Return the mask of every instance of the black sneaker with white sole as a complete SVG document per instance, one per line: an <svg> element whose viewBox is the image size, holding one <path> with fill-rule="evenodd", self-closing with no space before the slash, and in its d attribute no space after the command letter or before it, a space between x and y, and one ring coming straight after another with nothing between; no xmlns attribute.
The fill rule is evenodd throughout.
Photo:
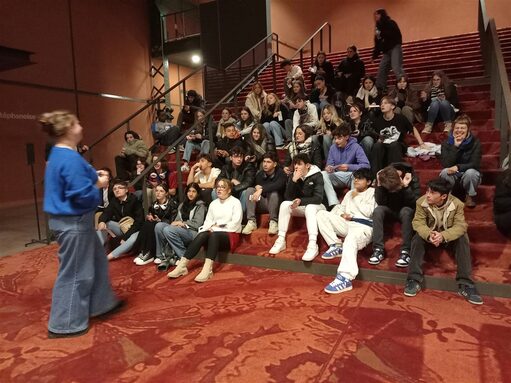
<svg viewBox="0 0 511 383"><path fill-rule="evenodd" d="M408 251L406 250L401 250L400 255L395 264L396 267L400 267L403 268L408 267L408 266L410 262L410 256Z"/></svg>
<svg viewBox="0 0 511 383"><path fill-rule="evenodd" d="M477 290L475 286L463 285L459 285L459 287L458 294L464 297L468 302L472 304L479 305L483 304L483 301Z"/></svg>
<svg viewBox="0 0 511 383"><path fill-rule="evenodd" d="M381 263L381 262L385 257L385 253L383 249L375 248L372 255L367 262L372 265L377 265Z"/></svg>
<svg viewBox="0 0 511 383"><path fill-rule="evenodd" d="M406 282L404 291L404 295L410 297L414 297L419 293L421 289L421 284L417 281L412 279L408 279Z"/></svg>

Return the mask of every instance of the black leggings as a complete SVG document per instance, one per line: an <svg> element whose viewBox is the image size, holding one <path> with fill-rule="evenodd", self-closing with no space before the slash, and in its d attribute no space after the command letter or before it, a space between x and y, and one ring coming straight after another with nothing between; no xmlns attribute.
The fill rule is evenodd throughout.
<svg viewBox="0 0 511 383"><path fill-rule="evenodd" d="M156 251L156 243L155 232L154 230L157 222L151 221L145 221L139 233L136 241L133 247L136 251L143 252L150 252L151 255L155 255Z"/></svg>
<svg viewBox="0 0 511 383"><path fill-rule="evenodd" d="M230 250L230 245L229 234L226 232L214 232L206 231L197 235L193 241L189 245L185 252L184 257L188 259L193 259L197 255L203 245L206 247L206 258L214 260L219 250Z"/></svg>

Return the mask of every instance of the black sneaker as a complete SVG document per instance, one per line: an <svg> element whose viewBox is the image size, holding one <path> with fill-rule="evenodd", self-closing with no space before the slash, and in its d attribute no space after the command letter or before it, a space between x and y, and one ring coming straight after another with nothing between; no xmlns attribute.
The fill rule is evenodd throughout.
<svg viewBox="0 0 511 383"><path fill-rule="evenodd" d="M463 285L459 285L459 287L458 294L464 297L468 302L472 304L479 305L483 304L483 301L477 290L475 286Z"/></svg>
<svg viewBox="0 0 511 383"><path fill-rule="evenodd" d="M401 250L400 255L400 256L396 262L395 265L397 267L402 267L400 268L408 267L408 266L410 262L410 258L409 251L405 250Z"/></svg>
<svg viewBox="0 0 511 383"><path fill-rule="evenodd" d="M420 283L415 280L409 279L406 282L404 291L404 295L409 297L413 297L417 295L420 291L421 287Z"/></svg>
<svg viewBox="0 0 511 383"><path fill-rule="evenodd" d="M375 248L372 255L367 262L372 265L377 265L381 263L381 262L385 257L385 253L383 249Z"/></svg>
<svg viewBox="0 0 511 383"><path fill-rule="evenodd" d="M144 253L141 258L140 254L135 260L135 264L138 265L145 265L150 263L154 261L155 257L149 252Z"/></svg>

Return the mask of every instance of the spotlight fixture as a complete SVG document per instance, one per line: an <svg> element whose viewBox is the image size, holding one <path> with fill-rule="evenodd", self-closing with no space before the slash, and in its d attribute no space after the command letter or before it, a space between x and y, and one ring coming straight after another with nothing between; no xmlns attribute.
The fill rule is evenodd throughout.
<svg viewBox="0 0 511 383"><path fill-rule="evenodd" d="M195 54L193 56L192 54L191 61L195 64L196 64L200 63L201 59L201 57L199 55Z"/></svg>

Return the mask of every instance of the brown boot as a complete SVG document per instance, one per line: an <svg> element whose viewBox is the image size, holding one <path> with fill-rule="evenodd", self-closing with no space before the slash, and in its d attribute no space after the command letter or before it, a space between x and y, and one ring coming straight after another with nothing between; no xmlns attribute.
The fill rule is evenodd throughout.
<svg viewBox="0 0 511 383"><path fill-rule="evenodd" d="M476 203L472 197L468 195L467 195L465 199L465 206L469 208L473 208L476 207Z"/></svg>

